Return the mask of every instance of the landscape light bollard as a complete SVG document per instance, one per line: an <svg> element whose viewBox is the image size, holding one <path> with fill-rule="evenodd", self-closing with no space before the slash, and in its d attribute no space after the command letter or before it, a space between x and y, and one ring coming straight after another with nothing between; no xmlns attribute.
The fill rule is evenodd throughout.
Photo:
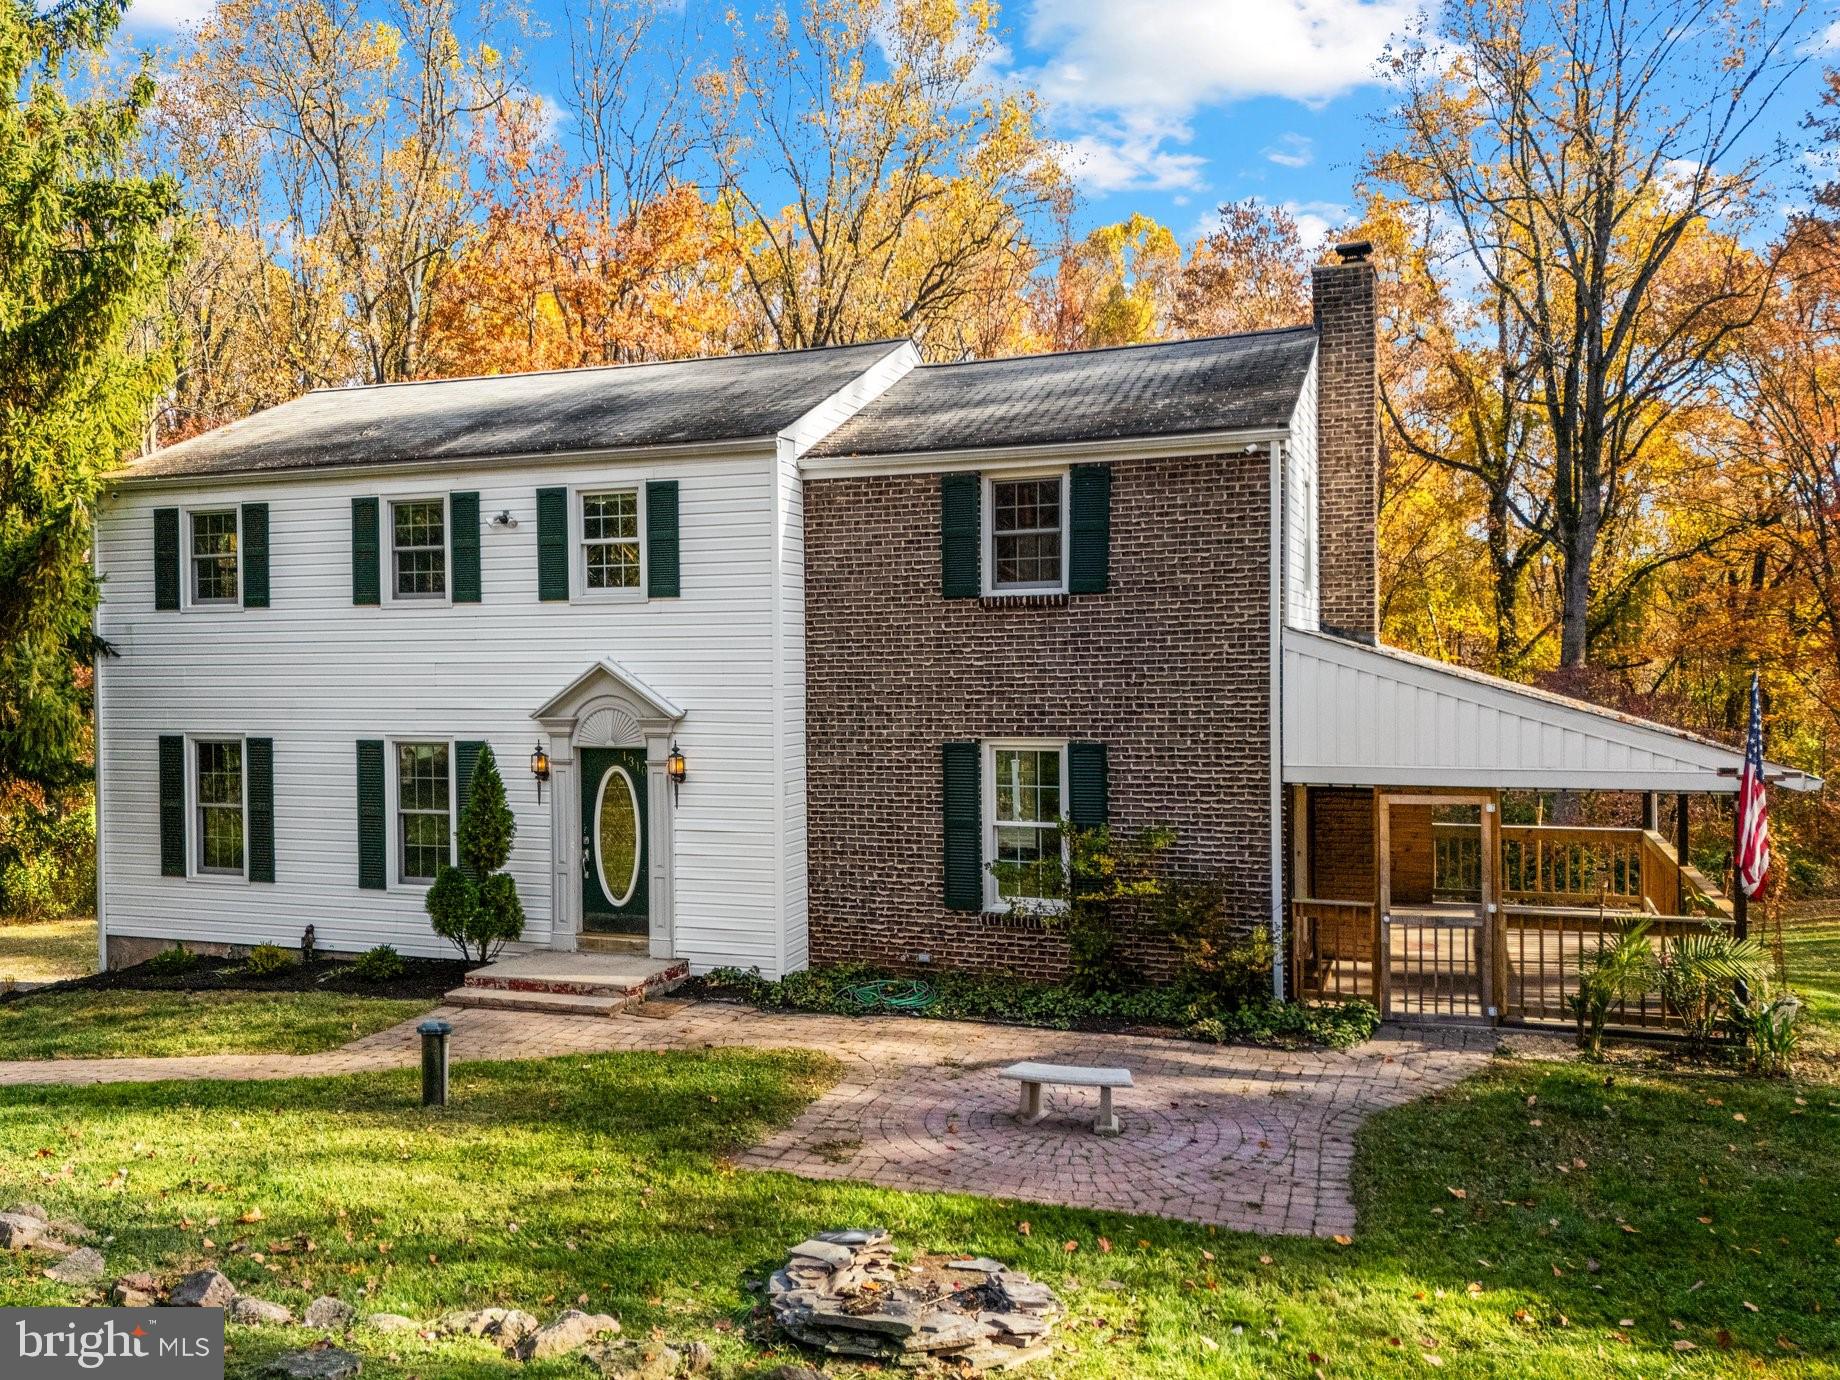
<svg viewBox="0 0 1840 1380"><path fill-rule="evenodd" d="M446 1021L430 1019L417 1027L422 1038L422 1101L424 1106L446 1106L449 1099L449 1037L453 1028Z"/></svg>

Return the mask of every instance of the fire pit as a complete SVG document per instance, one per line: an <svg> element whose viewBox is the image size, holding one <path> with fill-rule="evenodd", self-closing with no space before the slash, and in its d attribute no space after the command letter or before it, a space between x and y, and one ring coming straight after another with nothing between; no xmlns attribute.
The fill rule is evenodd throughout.
<svg viewBox="0 0 1840 1380"><path fill-rule="evenodd" d="M906 1266L895 1265L889 1232L877 1228L822 1233L793 1247L787 1263L773 1275L769 1287L771 1313L779 1328L804 1345L840 1356L901 1362L909 1366L948 1362L960 1372L1010 1369L1047 1356L1051 1330L1064 1311L1052 1289L987 1258L925 1256Z"/></svg>

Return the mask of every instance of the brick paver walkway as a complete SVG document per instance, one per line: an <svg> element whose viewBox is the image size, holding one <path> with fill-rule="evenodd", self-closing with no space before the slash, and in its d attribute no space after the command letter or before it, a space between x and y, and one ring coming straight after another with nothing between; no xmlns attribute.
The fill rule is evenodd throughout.
<svg viewBox="0 0 1840 1380"><path fill-rule="evenodd" d="M960 1192L1170 1217L1265 1233L1333 1235L1355 1228L1348 1180L1355 1129L1367 1116L1454 1083L1485 1065L1497 1041L1493 1031L1387 1029L1355 1051L1273 1051L1131 1036L1066 1033L974 1023L784 1015L700 1002L658 1016L595 1018L444 1008L434 1013L454 1023L454 1059L519 1059L588 1052L742 1046L819 1049L844 1064L842 1079L782 1131L739 1156L741 1164L814 1178L860 1180L894 1188ZM0 1084L275 1078L340 1074L412 1065L419 1058L415 1020L322 1055L225 1056L0 1063ZM1117 1097L1123 1135L1105 1139L1091 1135L1092 1091L1044 1089L1045 1119L1027 1128L1014 1122L1017 1087L994 1071L1018 1059L1128 1067L1138 1084Z"/></svg>

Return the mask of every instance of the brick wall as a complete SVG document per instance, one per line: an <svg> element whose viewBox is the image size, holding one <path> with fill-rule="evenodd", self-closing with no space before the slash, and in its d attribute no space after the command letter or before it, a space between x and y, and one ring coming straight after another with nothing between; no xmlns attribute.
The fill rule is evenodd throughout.
<svg viewBox="0 0 1840 1380"><path fill-rule="evenodd" d="M1375 641L1378 627L1376 521L1379 459L1375 271L1369 262L1317 266L1312 273L1314 312L1319 334L1318 448L1320 624L1326 630Z"/></svg>
<svg viewBox="0 0 1840 1380"><path fill-rule="evenodd" d="M1407 805L1395 803L1389 808L1389 834L1391 861L1390 879L1391 901L1403 905L1426 905L1433 900L1434 878L1434 858L1433 807L1426 805Z"/></svg>
<svg viewBox="0 0 1840 1380"><path fill-rule="evenodd" d="M1375 865L1375 803L1371 789L1312 788L1309 794L1309 842L1310 898L1324 900L1374 901L1378 877Z"/></svg>
<svg viewBox="0 0 1840 1380"><path fill-rule="evenodd" d="M909 968L926 952L933 963L1050 978L1065 972L1066 946L1051 929L944 908L940 746L944 741L1029 736L1106 741L1114 827L1170 823L1180 834L1175 859L1185 870L1223 876L1234 911L1261 925L1269 914L1269 457L1262 453L1120 463L1113 469L1110 592L1005 605L941 597L938 475L809 480L805 500L811 954L817 964L859 958ZM1129 960L1152 976L1169 972L1173 957L1160 937L1130 929L1125 938Z"/></svg>

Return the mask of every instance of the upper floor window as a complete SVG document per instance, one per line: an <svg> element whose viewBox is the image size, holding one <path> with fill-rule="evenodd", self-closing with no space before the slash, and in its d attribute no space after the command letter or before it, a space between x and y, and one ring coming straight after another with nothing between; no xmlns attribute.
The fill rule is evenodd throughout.
<svg viewBox="0 0 1840 1380"><path fill-rule="evenodd" d="M391 521L394 581L394 596L399 599L443 598L447 592L447 541L445 500L437 499L391 502Z"/></svg>
<svg viewBox="0 0 1840 1380"><path fill-rule="evenodd" d="M245 809L242 743L238 740L198 740L194 746L196 771L195 796L198 821L198 849L197 868L200 873L242 874L244 870Z"/></svg>
<svg viewBox="0 0 1840 1380"><path fill-rule="evenodd" d="M581 494L581 541L583 557L583 589L589 592L613 590L639 590L641 581L641 560L639 498L636 489Z"/></svg>
<svg viewBox="0 0 1840 1380"><path fill-rule="evenodd" d="M1065 475L991 480L989 485L990 541L990 587L993 592L1059 592L1065 590Z"/></svg>
<svg viewBox="0 0 1840 1380"><path fill-rule="evenodd" d="M1063 843L1059 824L1064 811L1065 745L1057 742L994 743L986 745L986 818L990 821L988 907L1001 910L1013 902L1055 903L1062 889Z"/></svg>
<svg viewBox="0 0 1840 1380"><path fill-rule="evenodd" d="M190 513L190 562L191 577L190 600L194 605L236 604L239 600L238 514L236 509Z"/></svg>
<svg viewBox="0 0 1840 1380"><path fill-rule="evenodd" d="M445 742L402 743L395 745L398 763L396 800L400 846L399 879L407 883L432 883L441 867L450 861L452 829L451 747Z"/></svg>

